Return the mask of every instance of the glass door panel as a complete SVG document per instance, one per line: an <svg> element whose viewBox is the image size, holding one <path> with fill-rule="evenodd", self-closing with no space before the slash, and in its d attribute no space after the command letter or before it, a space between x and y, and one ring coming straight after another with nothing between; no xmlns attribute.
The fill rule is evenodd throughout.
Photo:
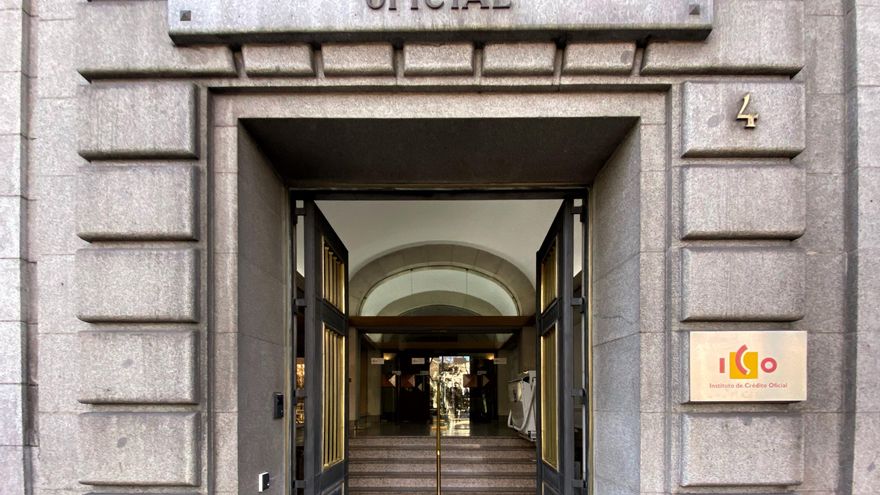
<svg viewBox="0 0 880 495"><path fill-rule="evenodd" d="M552 327L541 336L541 377L542 381L541 394L541 406L542 410L541 423L541 455L543 462L553 469L558 469L559 444L557 416L558 389L557 384L557 366L556 351L557 347L555 327Z"/></svg>

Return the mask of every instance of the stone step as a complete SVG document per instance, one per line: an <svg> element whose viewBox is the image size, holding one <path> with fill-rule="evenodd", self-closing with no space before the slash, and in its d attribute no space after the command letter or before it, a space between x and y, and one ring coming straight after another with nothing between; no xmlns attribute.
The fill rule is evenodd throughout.
<svg viewBox="0 0 880 495"><path fill-rule="evenodd" d="M462 448L515 447L535 450L535 444L518 437L442 437L440 445L458 447ZM366 447L396 447L419 446L431 448L436 444L436 438L432 437L396 436L366 436L362 437L353 437L349 439L349 446Z"/></svg>
<svg viewBox="0 0 880 495"><path fill-rule="evenodd" d="M523 474L534 472L536 468L534 460L527 460L515 462L500 460L494 460L482 462L463 461L454 461L443 459L441 472L453 474L457 473L474 475L491 474L495 475L508 473ZM411 460L407 462L390 462L384 459L380 460L361 460L349 462L349 473L353 475L383 473L391 474L414 473L436 473L436 463L434 459L426 460Z"/></svg>
<svg viewBox="0 0 880 495"><path fill-rule="evenodd" d="M441 454L443 459L454 460L486 461L497 460L535 460L535 450L519 448L469 448L444 447ZM436 453L433 448L412 447L406 448L397 447L393 448L355 447L349 446L349 461L378 459L391 463L396 462L408 462L414 460L435 459Z"/></svg>
<svg viewBox="0 0 880 495"><path fill-rule="evenodd" d="M518 437L443 437L441 441L442 457L442 489L444 495L503 494L516 495L535 494L536 480L535 445ZM398 495L419 495L436 494L436 437L370 436L349 439L349 493L361 495L393 494Z"/></svg>
<svg viewBox="0 0 880 495"><path fill-rule="evenodd" d="M472 489L480 488L513 489L519 490L534 489L536 482L534 473L527 475L511 473L500 476L476 476L465 473L463 474L446 474L441 478L442 489L459 489L463 488ZM436 487L436 479L434 473L414 474L399 474L377 473L372 475L362 474L349 477L349 489L405 488L416 489L430 489Z"/></svg>
<svg viewBox="0 0 880 495"><path fill-rule="evenodd" d="M480 494L503 495L534 495L536 492L535 486L523 489L503 488L495 488L479 487L470 489L466 488L461 488L453 490L444 489L442 495L469 495ZM349 488L348 493L354 495L385 495L389 494L400 495L436 495L436 489L421 489L388 487L380 489L360 488Z"/></svg>

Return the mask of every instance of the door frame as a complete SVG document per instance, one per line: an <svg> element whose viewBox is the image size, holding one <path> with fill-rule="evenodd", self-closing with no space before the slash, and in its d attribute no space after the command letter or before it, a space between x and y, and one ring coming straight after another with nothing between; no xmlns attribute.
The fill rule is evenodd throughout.
<svg viewBox="0 0 880 495"><path fill-rule="evenodd" d="M669 462L669 449L680 441L681 433L659 418L663 410L656 407L671 393L671 381L678 369L679 332L675 294L681 283L669 274L680 266L675 217L669 214L667 201L679 182L678 167L684 161L674 153L680 126L678 83L670 78L648 78L635 85L608 81L598 85L570 80L563 89L540 82L549 91L534 91L535 85L502 85L483 92L469 86L457 92L431 84L417 85L405 91L387 87L378 92L375 81L346 81L342 88L332 81L333 92L284 80L275 85L245 81L254 91L231 90L227 85L210 85L202 94L197 108L206 121L199 131L207 150L198 161L205 171L200 185L209 249L201 261L202 279L208 289L204 295L211 331L201 346L208 357L202 365L205 395L212 409L205 415L207 441L202 450L204 471L222 491L233 491L253 483L253 473L265 468L266 462L241 458L244 453L261 447L266 442L257 438L229 438L230 428L266 427L264 420L244 415L227 406L237 391L255 372L242 369L235 373L240 345L236 340L238 303L239 253L238 173L253 163L274 165L269 157L253 147L257 144L242 123L250 119L323 118L521 118L568 117L603 118L636 117L633 130L606 164L605 180L609 188L601 201L595 194L592 212L601 212L608 196L621 193L623 176L641 178L631 182L634 211L642 218L622 237L628 242L636 236L638 277L624 276L641 302L634 324L642 330L631 335L640 343L635 354L644 369L655 370L649 380L639 380L636 410L621 426L629 439L641 438L641 442L612 443L595 435L594 454L636 459L624 474L624 482L654 493L679 481L680 475L657 467ZM596 485L620 480L611 465L597 464L592 476ZM594 352L617 352L607 347L607 331L594 328ZM598 374L592 389L598 398L613 392ZM596 278L605 277L608 259L600 256L593 261ZM593 224L599 244L609 229L597 216ZM387 189L385 183L341 192L368 193ZM292 466L288 456L271 456L278 466ZM610 418L598 412L594 418L596 430ZM475 190L473 184L462 183L459 192ZM335 186L332 177L327 177L325 193ZM279 479L277 486L288 485L288 479ZM286 184L276 169L279 186ZM593 299L599 301L603 294L596 291ZM495 187L479 185L478 192ZM388 199L387 191L378 198Z"/></svg>
<svg viewBox="0 0 880 495"><path fill-rule="evenodd" d="M549 227L549 231L555 231L560 221L567 225L570 242L564 245L570 249L558 263L571 263L569 280L559 279L560 291L567 291L574 299L573 244L574 216L578 214L588 229L589 220L583 221L587 216L589 185L578 186L503 188L466 189L450 188L379 189L370 187L328 190L288 187L292 222L307 212L298 206L298 201L372 201L391 200L410 201L433 200L437 201L456 200L523 200L558 199L563 202L562 208ZM474 317L440 318L446 324L460 325L468 331L480 333L518 323L536 323L536 352L540 353L540 340L542 332L535 321L541 311L539 303L535 315L523 317ZM401 325L415 325L411 328L428 328L435 324L427 320L438 320L434 317L422 319L416 318L354 317L347 318L348 328L355 328L359 336L363 328L387 328ZM569 420L560 422L558 430L569 429L558 437L565 443L560 446L560 462L567 464L558 479L563 481L574 476L575 459L574 446L575 419L572 413ZM348 349L346 345L345 414L345 446L344 459L348 458L350 427L348 404L350 391L348 372ZM563 484L560 494L586 494L592 491L592 466L585 471L588 477L583 487L574 487L571 483ZM541 454L541 432L538 426L536 445L536 472L539 494L545 475ZM568 330L566 335L571 336L572 305L563 305L557 324ZM557 396L557 411L573 411L573 394L560 392ZM557 376L565 376L560 370L573 367L573 354L566 352L567 359L557 363ZM583 438L585 454L592 460L592 431L588 431ZM592 413L589 407L589 389L584 392L587 422L592 430ZM541 377L539 356L536 365L537 382L536 399L540 403ZM585 326L582 346L589 346L591 339L589 326ZM584 383L590 383L592 371L584 366ZM592 349L585 347L583 354L590 367ZM539 404L536 408L536 425L540 425L541 413ZM314 456L315 452L306 445L304 456ZM322 215L321 220L332 230L332 225ZM583 260L587 260L587 243L585 243ZM557 385L563 386L567 383L571 389L572 380ZM589 272L589 267L583 266L582 273ZM348 268L346 264L346 287L348 283ZM584 201L578 206L573 205L576 200ZM295 237L291 236L289 242L295 242ZM307 458L305 462L307 467L311 461ZM306 363L306 376L310 375ZM295 245L290 248L295 255ZM582 308L586 308L586 303L582 302ZM297 262L294 256L292 266ZM306 266L311 266L306 258ZM299 309L294 304L293 311Z"/></svg>

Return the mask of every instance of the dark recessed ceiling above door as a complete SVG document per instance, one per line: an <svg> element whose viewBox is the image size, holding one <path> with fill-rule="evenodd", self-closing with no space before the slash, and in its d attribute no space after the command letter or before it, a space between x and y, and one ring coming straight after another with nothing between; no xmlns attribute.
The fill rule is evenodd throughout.
<svg viewBox="0 0 880 495"><path fill-rule="evenodd" d="M579 186L588 184L635 124L635 118L550 118L506 119L263 119L242 121L244 126L292 186L305 188L371 186L471 186Z"/></svg>

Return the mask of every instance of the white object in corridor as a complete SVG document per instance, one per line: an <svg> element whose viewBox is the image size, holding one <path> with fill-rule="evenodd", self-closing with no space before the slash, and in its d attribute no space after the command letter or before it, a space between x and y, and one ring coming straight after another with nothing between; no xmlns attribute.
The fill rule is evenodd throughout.
<svg viewBox="0 0 880 495"><path fill-rule="evenodd" d="M535 394L536 374L536 370L529 370L518 375L516 379L510 380L508 384L508 390L510 402L510 411L508 417L508 426L518 431L520 435L529 440L534 442L536 439L535 416Z"/></svg>

